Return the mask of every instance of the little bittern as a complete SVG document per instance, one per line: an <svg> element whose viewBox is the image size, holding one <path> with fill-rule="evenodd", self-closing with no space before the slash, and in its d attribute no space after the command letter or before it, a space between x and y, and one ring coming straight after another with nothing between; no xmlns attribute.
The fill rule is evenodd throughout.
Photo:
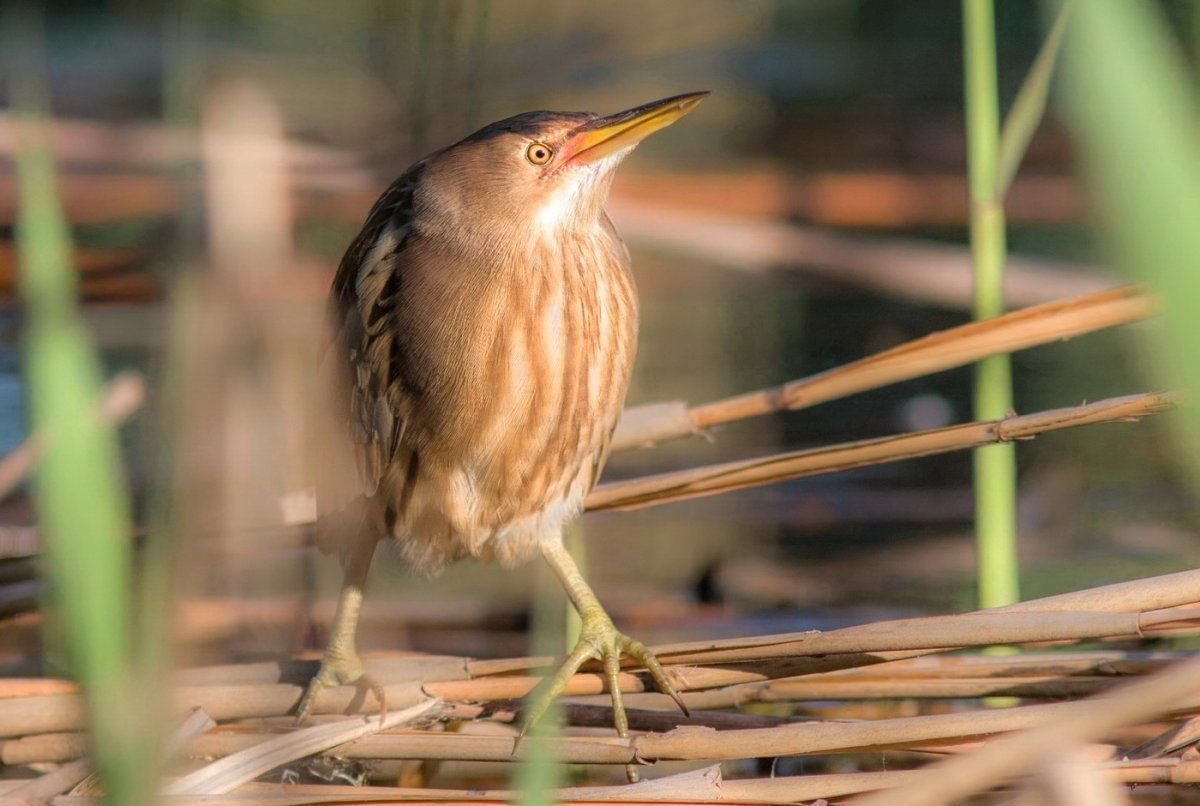
<svg viewBox="0 0 1200 806"><path fill-rule="evenodd" d="M582 511L585 496L599 477L624 400L635 352L637 305L628 252L603 208L615 170L639 141L689 112L707 93L689 93L603 117L587 113L530 112L499 121L416 163L382 194L342 260L331 288L332 363L340 385L335 407L357 449L358 474L332 474L317 487L321 514L356 511L355 528L322 529L321 543L341 554L345 576L327 650L298 710L303 718L324 685L353 684L373 691L382 703L382 689L364 674L354 640L362 590L378 537L390 534L414 568L430 574L467 555L511 566L540 553L555 572L583 620L579 643L535 697L524 724L532 724L585 661L600 660L609 680L617 731L624 737L628 728L617 681L622 654L644 664L659 688L683 704L647 647L619 633L562 544L562 528Z"/></svg>

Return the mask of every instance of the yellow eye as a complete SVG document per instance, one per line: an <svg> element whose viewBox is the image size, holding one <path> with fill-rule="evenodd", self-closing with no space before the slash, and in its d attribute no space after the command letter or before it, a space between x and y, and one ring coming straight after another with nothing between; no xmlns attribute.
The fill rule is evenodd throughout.
<svg viewBox="0 0 1200 806"><path fill-rule="evenodd" d="M553 152L551 148L543 143L535 142L528 147L526 153L526 157L532 164L541 166L546 164L553 158Z"/></svg>

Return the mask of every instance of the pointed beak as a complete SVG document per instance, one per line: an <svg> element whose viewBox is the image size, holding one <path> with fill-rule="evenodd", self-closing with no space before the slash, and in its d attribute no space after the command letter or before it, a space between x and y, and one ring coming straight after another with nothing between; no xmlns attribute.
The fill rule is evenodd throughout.
<svg viewBox="0 0 1200 806"><path fill-rule="evenodd" d="M593 120L580 126L566 141L560 165L580 165L592 163L621 150L635 145L649 135L666 127L689 112L702 101L710 92L703 91L684 94L652 102L618 113Z"/></svg>

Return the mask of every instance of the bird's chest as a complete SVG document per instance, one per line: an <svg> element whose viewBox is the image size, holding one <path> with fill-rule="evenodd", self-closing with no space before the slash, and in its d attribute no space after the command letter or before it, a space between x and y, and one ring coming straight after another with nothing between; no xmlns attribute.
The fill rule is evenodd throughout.
<svg viewBox="0 0 1200 806"><path fill-rule="evenodd" d="M637 304L626 255L620 243L603 233L591 238L549 238L491 268L485 281L441 291L454 300L426 333L427 343L436 344L437 356L421 363L430 374L421 381L421 393L439 399L426 409L439 415L426 423L430 449L454 446L454 460L481 477L502 475L529 481L567 475L602 449L621 411L635 352L637 328Z"/></svg>
<svg viewBox="0 0 1200 806"><path fill-rule="evenodd" d="M552 412L558 410L572 429L578 431L583 443L589 445L599 430L606 435L620 413L634 357L637 327L636 301L627 265L608 245L591 245L570 241L558 243L557 253L545 270L534 273L532 308L541 312L532 319L526 350L538 361L544 361L547 389L532 388L533 399ZM512 358L519 362L522 350L518 349Z"/></svg>
<svg viewBox="0 0 1200 806"><path fill-rule="evenodd" d="M622 256L605 243L564 240L534 251L528 273L511 283L505 296L510 300L506 323L493 334L492 345L505 365L492 380L498 392L496 413L507 432L508 458L525 473L563 474L600 450L621 411L634 356L637 326L637 309L631 279Z"/></svg>
<svg viewBox="0 0 1200 806"><path fill-rule="evenodd" d="M405 439L420 459L415 491L397 526L399 531L424 536L447 535L443 548L455 557L463 553L515 562L529 553L539 537L558 533L563 523L581 511L585 495L597 479L604 462L612 429L620 415L634 358L638 311L626 255L619 242L592 243L568 243L530 252L528 265L503 267L467 292L464 286L430 287L425 299L442 299L439 316L430 316L409 331L422 333L421 350L412 350L413 428ZM416 318L435 309L410 307Z"/></svg>

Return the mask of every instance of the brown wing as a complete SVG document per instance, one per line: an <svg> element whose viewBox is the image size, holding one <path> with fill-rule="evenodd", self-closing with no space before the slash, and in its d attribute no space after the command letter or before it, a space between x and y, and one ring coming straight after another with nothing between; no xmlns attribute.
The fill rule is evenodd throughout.
<svg viewBox="0 0 1200 806"><path fill-rule="evenodd" d="M323 385L332 392L331 411L337 422L330 437L343 445L332 447L333 451L352 443L358 468L357 478L347 478L334 461L327 461L318 484L318 503L323 519L375 495L390 466L404 432L405 390L399 367L403 359L398 354L393 315L402 278L403 252L411 230L414 194L425 164L419 162L389 186L372 208L363 227L344 255L332 284L329 303L329 319L332 336L330 349L324 360Z"/></svg>

